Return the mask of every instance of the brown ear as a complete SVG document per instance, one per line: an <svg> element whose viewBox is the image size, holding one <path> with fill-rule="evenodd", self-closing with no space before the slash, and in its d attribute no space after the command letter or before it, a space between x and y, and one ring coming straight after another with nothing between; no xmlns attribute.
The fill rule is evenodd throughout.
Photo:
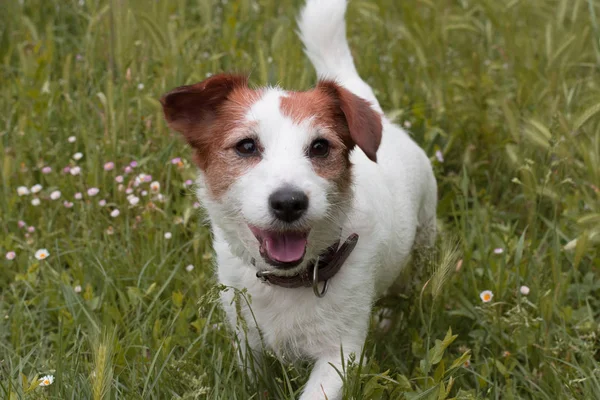
<svg viewBox="0 0 600 400"><path fill-rule="evenodd" d="M317 89L323 91L332 98L343 114L349 133L352 144L356 144L361 148L368 158L375 162L377 161L376 154L381 141L382 133L382 124L381 117L376 111L371 108L369 102L357 96L333 81L324 80L318 82Z"/></svg>
<svg viewBox="0 0 600 400"><path fill-rule="evenodd" d="M217 74L201 82L192 85L182 86L175 89L164 95L160 100L162 105L165 118L170 128L183 134L191 146L197 148L201 146L202 140L200 133L207 130L208 124L214 120L220 107L234 89L241 87L247 87L247 77L239 75L227 74Z"/></svg>

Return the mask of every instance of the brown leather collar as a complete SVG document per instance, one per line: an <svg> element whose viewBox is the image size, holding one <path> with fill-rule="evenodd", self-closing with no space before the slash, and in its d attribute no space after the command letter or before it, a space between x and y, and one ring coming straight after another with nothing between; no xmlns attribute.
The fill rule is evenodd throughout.
<svg viewBox="0 0 600 400"><path fill-rule="evenodd" d="M338 249L339 241L331 246L314 261L309 264L301 273L291 276L284 276L276 275L270 271L258 271L256 276L264 282L286 288L290 288L309 287L313 286L313 271L318 260L318 282L326 282L338 273L345 261L351 253L356 245L358 240L358 234L352 234L346 240Z"/></svg>

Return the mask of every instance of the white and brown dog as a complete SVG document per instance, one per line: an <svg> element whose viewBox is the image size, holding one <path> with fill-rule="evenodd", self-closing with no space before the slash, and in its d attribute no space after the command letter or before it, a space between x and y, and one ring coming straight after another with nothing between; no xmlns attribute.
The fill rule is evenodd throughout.
<svg viewBox="0 0 600 400"><path fill-rule="evenodd" d="M202 82L172 90L161 99L166 119L171 128L182 133L193 150L194 160L199 168L198 195L207 211L213 231L219 282L240 289L246 288L251 297L251 308L242 304L241 311L248 324L247 337L239 338L259 355L263 344L280 356L310 358L316 362L301 399L341 398L342 381L334 366L341 370L341 352L360 354L367 334L372 304L394 281L407 262L414 246L433 244L436 230L437 186L428 157L404 131L386 118L372 90L358 75L346 38L345 19L347 0L308 0L299 18L299 30L307 55L315 66L320 79L315 88L304 92L287 91L280 88L250 88L245 77L227 74L215 75ZM233 328L237 326L237 314L232 291L222 294L222 302Z"/></svg>

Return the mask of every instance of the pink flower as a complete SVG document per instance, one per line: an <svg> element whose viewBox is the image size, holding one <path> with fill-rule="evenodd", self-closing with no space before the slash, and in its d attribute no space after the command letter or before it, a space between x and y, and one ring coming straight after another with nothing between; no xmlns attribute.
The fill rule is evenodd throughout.
<svg viewBox="0 0 600 400"><path fill-rule="evenodd" d="M67 174L68 173L69 173L71 168L69 167L71 166L65 166L63 169L63 173Z"/></svg>
<svg viewBox="0 0 600 400"><path fill-rule="evenodd" d="M128 166L126 166L124 170L125 173L128 174L132 172L132 167Z"/></svg>
<svg viewBox="0 0 600 400"><path fill-rule="evenodd" d="M435 153L435 155L437 159L440 163L443 163L444 161L443 153L439 150L438 149Z"/></svg>
<svg viewBox="0 0 600 400"><path fill-rule="evenodd" d="M185 186L189 186L193 184L193 181L190 179L189 179L184 182Z"/></svg>
<svg viewBox="0 0 600 400"><path fill-rule="evenodd" d="M10 251L8 252L7 252L5 257L6 257L7 260L14 260L16 257L16 253L14 251Z"/></svg>
<svg viewBox="0 0 600 400"><path fill-rule="evenodd" d="M137 161L133 160L135 161L131 161L129 165L130 165L130 167L134 168L138 166L138 165Z"/></svg>
<svg viewBox="0 0 600 400"><path fill-rule="evenodd" d="M79 166L75 166L70 169L70 174L74 176L79 175L81 171L81 168Z"/></svg>
<svg viewBox="0 0 600 400"><path fill-rule="evenodd" d="M175 157L177 158L173 158L171 161L171 163L175 165L176 164L182 163L181 162L181 158L179 157Z"/></svg>
<svg viewBox="0 0 600 400"><path fill-rule="evenodd" d="M52 168L48 166L47 166L43 168L42 168L41 172L44 174L49 174L52 170Z"/></svg>
<svg viewBox="0 0 600 400"><path fill-rule="evenodd" d="M152 180L152 175L145 175L144 177L144 181L147 182L151 182Z"/></svg>
<svg viewBox="0 0 600 400"><path fill-rule="evenodd" d="M120 175L116 177L115 180L118 183L122 183L124 181L123 176Z"/></svg>
<svg viewBox="0 0 600 400"><path fill-rule="evenodd" d="M100 207L104 207L106 204L106 200L103 199L99 201L98 204Z"/></svg>
<svg viewBox="0 0 600 400"><path fill-rule="evenodd" d="M31 233L35 232L35 227L31 226L30 225L27 229L28 232Z"/></svg>
<svg viewBox="0 0 600 400"><path fill-rule="evenodd" d="M20 220L18 222L18 226L19 228L23 228L27 225L26 224L24 221Z"/></svg>
<svg viewBox="0 0 600 400"><path fill-rule="evenodd" d="M99 193L99 189L94 187L89 189L88 190L87 192L88 196L92 197L98 194Z"/></svg>
<svg viewBox="0 0 600 400"><path fill-rule="evenodd" d="M199 202L194 202L193 204L193 208L197 208L196 209L200 207L201 206Z"/></svg>
<svg viewBox="0 0 600 400"><path fill-rule="evenodd" d="M129 194L133 193L133 189L131 188L127 188L125 192L127 193L125 194Z"/></svg>
<svg viewBox="0 0 600 400"><path fill-rule="evenodd" d="M505 251L504 250L503 248L496 248L495 250L494 248L494 253L497 254L501 254Z"/></svg>
<svg viewBox="0 0 600 400"><path fill-rule="evenodd" d="M63 203L64 207L69 208L73 207L73 202L65 201Z"/></svg>
<svg viewBox="0 0 600 400"><path fill-rule="evenodd" d="M113 170L115 166L114 162L108 162L104 164L104 169L105 171L109 171Z"/></svg>
<svg viewBox="0 0 600 400"><path fill-rule="evenodd" d="M75 192L74 198L78 200L81 200L83 196L82 197L82 193L78 192L76 194Z"/></svg>

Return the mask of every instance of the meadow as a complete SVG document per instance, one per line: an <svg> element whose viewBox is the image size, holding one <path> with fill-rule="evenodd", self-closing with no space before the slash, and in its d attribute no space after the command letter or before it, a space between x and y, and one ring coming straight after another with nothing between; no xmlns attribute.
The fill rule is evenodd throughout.
<svg viewBox="0 0 600 400"><path fill-rule="evenodd" d="M272 84L298 90L309 88L317 79L294 32L299 0L7 0L0 3L0 399L295 399L308 376L309 364L290 365L270 357L254 381L237 371L231 334L216 300L219 290L213 274L210 234L192 189L195 170L183 141L165 126L158 98L173 87L199 81L219 71L247 72L253 85ZM395 310L386 330L378 328L375 316L364 353L346 367L346 399L600 399L600 3L596 0L352 0L348 14L348 33L358 70L374 89L388 115L408 130L431 158L439 184L439 241L435 255L416 256L396 292L376 304Z"/></svg>

